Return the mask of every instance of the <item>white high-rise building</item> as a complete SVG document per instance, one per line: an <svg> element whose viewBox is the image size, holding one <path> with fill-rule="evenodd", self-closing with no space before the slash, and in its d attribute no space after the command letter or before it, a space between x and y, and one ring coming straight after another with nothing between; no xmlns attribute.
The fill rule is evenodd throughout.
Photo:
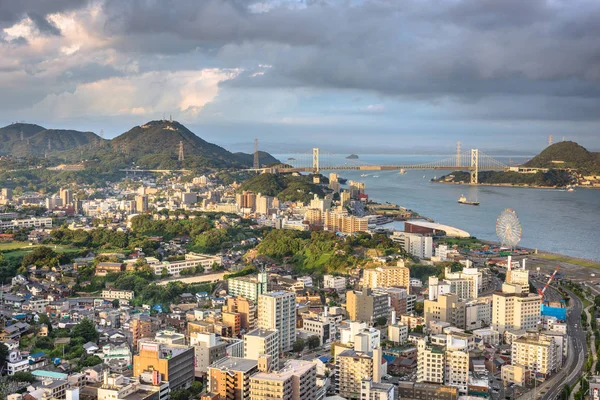
<svg viewBox="0 0 600 400"><path fill-rule="evenodd" d="M296 296L293 292L279 291L261 294L258 298L258 325L259 329L277 330L279 334L280 351L285 352L290 351L296 339Z"/></svg>
<svg viewBox="0 0 600 400"><path fill-rule="evenodd" d="M540 319L542 298L539 294L522 293L520 285L505 284L502 287L502 292L493 294L492 323L493 329L503 332L506 330L526 330L536 328Z"/></svg>

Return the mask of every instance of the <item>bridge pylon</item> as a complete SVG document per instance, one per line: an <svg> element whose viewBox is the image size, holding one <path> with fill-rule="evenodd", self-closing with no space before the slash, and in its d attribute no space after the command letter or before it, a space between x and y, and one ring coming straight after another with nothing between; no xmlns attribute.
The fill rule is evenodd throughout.
<svg viewBox="0 0 600 400"><path fill-rule="evenodd" d="M479 157L479 150L477 149L471 149L471 162L470 179L470 183L473 184L478 184L478 179Z"/></svg>
<svg viewBox="0 0 600 400"><path fill-rule="evenodd" d="M313 148L313 170L315 174L319 173L320 168L319 165L319 148Z"/></svg>

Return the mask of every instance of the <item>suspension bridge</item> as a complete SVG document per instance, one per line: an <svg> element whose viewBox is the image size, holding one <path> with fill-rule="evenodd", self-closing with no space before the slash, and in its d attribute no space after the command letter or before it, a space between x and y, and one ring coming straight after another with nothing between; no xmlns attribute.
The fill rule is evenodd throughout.
<svg viewBox="0 0 600 400"><path fill-rule="evenodd" d="M313 148L311 152L295 155L283 163L262 168L256 166L249 171L277 173L306 172L316 173L326 170L350 170L373 171L398 170L437 170L466 171L470 172L470 184L478 184L478 172L486 170L506 170L510 167L477 149L473 149L461 152L459 146L455 155L437 161L413 164L391 165L382 165L370 164L358 159L350 159L346 157L329 153L324 153L318 148Z"/></svg>

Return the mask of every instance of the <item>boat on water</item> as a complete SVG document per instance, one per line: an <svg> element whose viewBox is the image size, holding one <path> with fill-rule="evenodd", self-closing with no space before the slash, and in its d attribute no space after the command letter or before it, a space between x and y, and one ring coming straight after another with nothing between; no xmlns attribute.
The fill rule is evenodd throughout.
<svg viewBox="0 0 600 400"><path fill-rule="evenodd" d="M406 174L406 170L404 169L400 169L399 174Z"/></svg>
<svg viewBox="0 0 600 400"><path fill-rule="evenodd" d="M372 176L375 178L376 178L380 177L377 175Z"/></svg>
<svg viewBox="0 0 600 400"><path fill-rule="evenodd" d="M567 192L574 192L575 190L573 186L567 186L566 189Z"/></svg>
<svg viewBox="0 0 600 400"><path fill-rule="evenodd" d="M478 206L480 203L481 202L475 201L471 201L467 199L464 195L461 195L458 200L458 203L461 204Z"/></svg>
<svg viewBox="0 0 600 400"><path fill-rule="evenodd" d="M361 174L361 177L366 177L369 175L367 174L363 174L365 173Z"/></svg>

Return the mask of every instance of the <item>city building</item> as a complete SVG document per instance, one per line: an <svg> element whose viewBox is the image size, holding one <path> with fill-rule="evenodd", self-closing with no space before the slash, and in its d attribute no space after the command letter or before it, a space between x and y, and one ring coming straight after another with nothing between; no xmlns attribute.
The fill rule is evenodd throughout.
<svg viewBox="0 0 600 400"><path fill-rule="evenodd" d="M408 382L400 381L397 385L400 399L427 400L457 400L459 394L457 388L450 386L436 384Z"/></svg>
<svg viewBox="0 0 600 400"><path fill-rule="evenodd" d="M134 297L134 291L126 290L125 290L104 289L101 294L102 298L104 298L110 300L118 299L121 300L132 300Z"/></svg>
<svg viewBox="0 0 600 400"><path fill-rule="evenodd" d="M139 195L135 197L136 211L136 212L141 213L147 212L149 208L148 205L148 196L146 195Z"/></svg>
<svg viewBox="0 0 600 400"><path fill-rule="evenodd" d="M225 357L210 365L208 369L208 376L207 381L209 394L219 396L220 399L235 400L245 400L250 399L250 377L258 371L258 362L254 359L231 357Z"/></svg>
<svg viewBox="0 0 600 400"><path fill-rule="evenodd" d="M368 326L368 324L364 322L355 321L353 322L346 323L340 327L340 343L344 345L351 345L355 351L362 352L370 352L380 347L381 339L381 332L376 328Z"/></svg>
<svg viewBox="0 0 600 400"><path fill-rule="evenodd" d="M161 343L148 339L141 339L138 343L138 354L134 356L133 376L139 376L146 371L159 371L162 381L168 381L171 390L176 390L190 387L194 379L194 350L192 347L183 345L170 345Z"/></svg>
<svg viewBox="0 0 600 400"><path fill-rule="evenodd" d="M295 360L288 360L282 369L276 372L260 372L254 375L250 379L250 400L273 400L277 399L294 400L317 400L316 372L317 368L315 363L309 361Z"/></svg>
<svg viewBox="0 0 600 400"><path fill-rule="evenodd" d="M500 332L507 330L526 330L536 328L540 319L542 299L541 295L531 294L527 292L523 293L520 285L505 284L502 287L502 292L493 293L492 306L492 325L494 329Z"/></svg>
<svg viewBox="0 0 600 400"><path fill-rule="evenodd" d="M367 288L361 291L348 291L346 294L346 307L350 321L374 322L379 318L389 318L391 309L390 307L387 293Z"/></svg>
<svg viewBox="0 0 600 400"><path fill-rule="evenodd" d="M0 220L0 231L11 229L19 229L42 228L52 228L52 218L43 218L31 217L33 218L25 219Z"/></svg>
<svg viewBox="0 0 600 400"><path fill-rule="evenodd" d="M246 276L231 278L227 280L228 284L228 294L231 296L240 296L248 299L254 302L257 302L260 295L267 292L268 274L265 272L261 272L254 276Z"/></svg>
<svg viewBox="0 0 600 400"><path fill-rule="evenodd" d="M257 308L255 302L247 298L240 296L235 297L231 297L227 298L227 302L224 308L225 312L238 313L240 316L240 327L245 333L256 328L256 322Z"/></svg>
<svg viewBox="0 0 600 400"><path fill-rule="evenodd" d="M332 232L339 232L347 234L350 234L358 232L366 232L368 229L368 218L364 217L358 217L340 212L326 211L323 214L323 226L325 230Z"/></svg>
<svg viewBox="0 0 600 400"><path fill-rule="evenodd" d="M554 337L536 333L528 333L526 336L513 340L511 346L512 364L522 365L535 376L547 378L551 374L557 371L562 365L562 350Z"/></svg>
<svg viewBox="0 0 600 400"><path fill-rule="evenodd" d="M324 275L323 280L323 287L326 289L333 289L339 292L346 290L347 279L345 277L328 275Z"/></svg>
<svg viewBox="0 0 600 400"><path fill-rule="evenodd" d="M195 360L194 370L196 377L204 376L207 372L210 365L227 356L227 351L228 343L215 334L211 333L191 332L189 339L189 344L194 348Z"/></svg>
<svg viewBox="0 0 600 400"><path fill-rule="evenodd" d="M407 252L414 257L422 259L430 259L433 254L433 239L431 236L414 233L400 232L394 232L390 237L390 239L399 244Z"/></svg>
<svg viewBox="0 0 600 400"><path fill-rule="evenodd" d="M147 316L135 315L131 320L129 325L132 338L132 347L137 348L139 340L145 338L150 338L154 336L151 322Z"/></svg>
<svg viewBox="0 0 600 400"><path fill-rule="evenodd" d="M351 349L345 350L336 356L335 360L336 364L336 390L339 395L347 399L352 399L357 400L361 398L361 389L363 379L369 379L376 383L380 383L382 377L387 374L387 364L382 357L382 353L380 347L370 352L358 352Z"/></svg>
<svg viewBox="0 0 600 400"><path fill-rule="evenodd" d="M155 275L162 275L165 273L174 277L180 277L182 270L192 269L200 266L206 270L210 270L214 264L218 265L222 265L222 257L218 255L201 254L192 252L185 254L184 260L176 261L159 261L155 259L147 258L146 260L152 269Z"/></svg>
<svg viewBox="0 0 600 400"><path fill-rule="evenodd" d="M259 295L258 300L258 328L266 330L277 330L279 334L279 344L281 352L289 352L296 340L296 295L291 292L279 291L277 292L270 292Z"/></svg>
<svg viewBox="0 0 600 400"><path fill-rule="evenodd" d="M243 336L244 344L244 358L255 360L259 360L260 357L265 355L270 356L275 363L279 358L280 347L279 342L279 335L277 330L270 330L256 329L247 333Z"/></svg>
<svg viewBox="0 0 600 400"><path fill-rule="evenodd" d="M366 287L371 289L388 287L399 287L404 288L409 291L410 289L410 272L409 268L403 266L403 261L401 266L394 266L378 267L374 269L365 269L363 275L363 285Z"/></svg>
<svg viewBox="0 0 600 400"><path fill-rule="evenodd" d="M425 300L424 305L425 326L429 327L432 321L440 321L449 323L458 328L465 329L466 320L465 317L466 302L464 300L460 300L456 294L450 293L438 296L437 301Z"/></svg>
<svg viewBox="0 0 600 400"><path fill-rule="evenodd" d="M389 383L375 383L370 379L363 379L361 383L361 392L360 396L361 400L395 400L398 398L396 394L396 385Z"/></svg>

